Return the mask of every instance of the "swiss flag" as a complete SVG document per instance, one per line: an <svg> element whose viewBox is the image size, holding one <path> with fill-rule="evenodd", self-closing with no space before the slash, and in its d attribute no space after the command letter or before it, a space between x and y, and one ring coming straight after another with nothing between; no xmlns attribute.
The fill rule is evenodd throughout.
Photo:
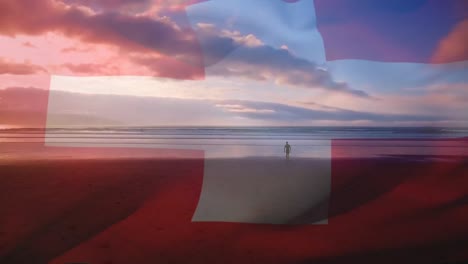
<svg viewBox="0 0 468 264"><path fill-rule="evenodd" d="M329 141L329 154L318 164L293 159L288 163L270 165L256 164L253 176L246 174L235 175L236 170L250 167L227 160L222 167L207 158L209 154L205 150L51 146L46 144L46 131L50 94L26 89L23 94L5 94L3 99L17 97L35 113L18 113L16 117L44 130L41 141L27 150L42 155L50 154L76 157L71 161L42 162L2 165L0 179L0 263L252 263L447 263L468 260L468 234L468 168L466 139L425 140L425 153L410 153L415 140L362 139ZM168 68L180 68L181 73L193 72L193 78L204 78L203 54L194 46L196 56L181 60L168 57ZM329 43L336 35L323 24L321 30L327 50L327 59L350 58L348 49L334 49ZM218 186L213 176L220 172L225 176L238 177L220 193L213 192ZM40 88L50 88L50 77L45 75L33 82ZM284 166L297 166L300 173L285 175ZM359 56L359 58L387 60L378 49L371 57ZM429 57L414 53L414 61L429 62ZM330 9L324 1L317 1L317 11ZM19 145L0 143L3 152ZM262 175L275 175L275 181L262 180ZM376 153L387 155L383 158L364 158ZM367 46L351 45L359 53ZM100 156L100 160L86 160L91 156ZM122 159L124 155L137 159ZM458 152L451 151L454 145ZM127 74L141 74L131 71Z"/></svg>

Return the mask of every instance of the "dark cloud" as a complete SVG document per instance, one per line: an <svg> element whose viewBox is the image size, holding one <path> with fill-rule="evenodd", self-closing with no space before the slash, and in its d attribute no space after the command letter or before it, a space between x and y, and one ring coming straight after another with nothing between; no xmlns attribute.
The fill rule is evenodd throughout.
<svg viewBox="0 0 468 264"><path fill-rule="evenodd" d="M279 49L263 44L258 39L256 45L249 45L248 41L256 37L252 36L240 36L233 34L232 38L227 34L223 36L213 28L205 26L198 29L201 44L204 50L205 62L208 66L214 66L209 69L209 73L221 76L232 76L264 81L268 80L273 81L279 84L309 88L314 89L325 89L331 91L347 93L359 97L371 97L365 91L354 89L344 82L339 82L335 81L328 71L320 67L313 62L295 56L286 49Z"/></svg>
<svg viewBox="0 0 468 264"><path fill-rule="evenodd" d="M117 46L124 53L130 56L132 61L154 71L154 75L168 77L193 79L204 75L204 67L220 61L223 63L211 68L210 73L225 77L233 76L265 81L273 81L279 84L340 92L362 97L370 97L366 92L352 88L345 83L335 81L329 73L311 62L292 55L288 50L278 49L265 45L253 35L245 36L235 33L206 28L198 28L197 36L187 22L179 18L177 24L168 17L156 17L140 16L117 12L93 12L76 6L68 7L62 3L50 0L9 0L0 3L0 34L10 35L23 34L37 35L53 31L91 43L103 43ZM95 65L75 65L67 64L68 69L79 74L88 73L96 68L99 73L113 73L114 71L104 71ZM132 3L123 0L113 1L81 1L71 1L76 4L114 6L125 6ZM166 63L171 60L157 58L154 54L162 54L181 63ZM132 4L143 4L147 1L138 1ZM199 40L204 48L202 53ZM40 10L40 12L32 12L28 10Z"/></svg>
<svg viewBox="0 0 468 264"><path fill-rule="evenodd" d="M79 64L74 64L68 63L60 66L67 69L75 74L80 75L78 74L89 75L118 75L119 73L119 68L114 65L105 65L89 63Z"/></svg>
<svg viewBox="0 0 468 264"><path fill-rule="evenodd" d="M37 1L33 0L12 0L0 2L0 34L14 36L18 34L38 35L50 31L60 32L71 37L77 37L87 42L112 44L129 52L158 52L178 59L197 66L202 67L201 52L196 37L190 28L177 25L167 18L152 18L145 16L138 16L112 12L93 13L77 7L69 7L50 0ZM30 10L40 10L40 12L30 12Z"/></svg>
<svg viewBox="0 0 468 264"><path fill-rule="evenodd" d="M18 63L6 61L1 58L0 59L0 74L22 75L28 75L46 71L45 69L37 65L31 64L26 62L24 63Z"/></svg>
<svg viewBox="0 0 468 264"><path fill-rule="evenodd" d="M151 4L152 0L64 0L65 3L69 4L73 4L82 5L94 8L101 8L116 9L131 6L139 6L141 5L146 6L150 4Z"/></svg>
<svg viewBox="0 0 468 264"><path fill-rule="evenodd" d="M103 10L103 9L107 10L111 9L113 10L125 8L129 9L140 10L147 10L153 6L164 7L178 6L182 6L199 2L206 1L204 0L64 0L65 3L70 4L74 4L83 5L94 9Z"/></svg>
<svg viewBox="0 0 468 264"><path fill-rule="evenodd" d="M148 69L156 75L165 77L166 76L175 79L192 79L190 80L198 79L202 79L204 75L204 68L198 67L193 67L193 65L182 63L178 60L167 57L156 57L144 54L131 55L130 59L131 61Z"/></svg>

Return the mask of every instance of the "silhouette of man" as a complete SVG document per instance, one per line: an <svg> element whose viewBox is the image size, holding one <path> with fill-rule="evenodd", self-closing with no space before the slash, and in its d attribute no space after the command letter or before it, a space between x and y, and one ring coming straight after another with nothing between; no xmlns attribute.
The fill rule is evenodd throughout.
<svg viewBox="0 0 468 264"><path fill-rule="evenodd" d="M288 142L287 141L284 147L284 151L286 154L286 159L289 159L290 154L291 150L291 144L290 146Z"/></svg>

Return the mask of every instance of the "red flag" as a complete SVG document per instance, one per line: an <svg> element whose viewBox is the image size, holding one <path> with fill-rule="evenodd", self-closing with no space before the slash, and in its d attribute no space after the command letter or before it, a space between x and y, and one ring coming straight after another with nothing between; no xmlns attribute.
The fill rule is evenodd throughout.
<svg viewBox="0 0 468 264"><path fill-rule="evenodd" d="M310 62L295 55L292 46L303 42L292 37L289 47L268 34L274 26L258 23L266 28L264 37L279 47L273 48L264 44L255 34L226 30L218 32L221 37L212 39L213 25L197 23L202 32L196 35L181 5L164 6L165 1L4 1L0 6L0 24L1 40L0 79L8 89L1 91L0 117L6 125L38 127L37 140L29 146L12 143L0 143L3 154L23 148L26 162L16 161L0 166L0 263L210 263L339 263L346 262L383 263L450 262L466 260L468 208L466 198L468 182L467 141L463 139L426 140L424 145L414 149L412 140L331 140L329 156L324 157L319 169L307 161L301 163L315 178L318 170L330 176L313 182L317 184L331 182L321 197L310 197L314 205L286 219L274 210L285 209L290 214L299 203L281 205L281 191L301 187L295 174L276 182L256 182L248 195L261 198L273 195L277 200L262 200L254 215L226 217L224 211L244 212L248 199L234 199L243 192L212 193L206 173L226 169L207 166L207 152L200 149L74 147L45 145L48 123L52 119L50 109L64 102L51 99L49 74L85 76L139 75L184 80L205 79L205 65L215 65L226 56L234 56L233 63L223 68L211 68L213 75L229 76L237 74L245 79L270 80L297 88L319 86L329 92L371 99L368 93L334 80L328 72L316 66L326 61ZM387 29L385 25L360 20L357 26L347 21L350 12L360 13L361 4L342 11L331 1L314 1L326 59L368 59L381 61L446 62L466 60L464 47L447 54L446 49L453 41L437 42L450 29L448 39L459 40L465 24L459 18L443 23L443 32L418 38L407 32L398 32L386 42L381 42L380 30ZM280 120L307 117L356 121L382 119L390 121L440 121L426 116L397 114L380 115L307 102L300 102L313 107L305 109L262 102L238 101L214 102L226 112L243 114L240 118L270 117L277 113ZM280 162L273 160L261 161L254 176L286 174ZM311 21L299 20L287 25L299 33ZM225 176L235 175L236 166L245 169L246 162L228 165ZM35 162L30 160L40 157L61 156L63 160ZM224 188L247 187L234 181L222 182ZM434 2L429 1L421 16L432 14ZM173 17L151 18L151 14L169 12ZM424 32L411 18L402 21ZM234 201L227 210L219 212L226 201ZM264 222L274 217L282 226ZM342 32L355 34L342 41ZM238 56L232 52L240 47L245 49ZM221 206L203 203L203 197ZM430 45L418 50L419 41ZM335 22L346 21L337 31ZM207 36L209 45L199 47ZM226 24L234 24L237 20L228 18ZM431 53L438 44L441 53ZM322 58L303 50L311 58ZM196 217L198 209L208 211ZM234 207L236 201L241 201L240 209ZM377 33L368 28L375 24ZM384 21L394 20L391 14Z"/></svg>

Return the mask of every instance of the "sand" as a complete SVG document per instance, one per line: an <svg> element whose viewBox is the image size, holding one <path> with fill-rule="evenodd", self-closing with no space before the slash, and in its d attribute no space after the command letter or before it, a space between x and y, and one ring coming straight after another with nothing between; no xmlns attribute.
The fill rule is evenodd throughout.
<svg viewBox="0 0 468 264"><path fill-rule="evenodd" d="M275 224L326 224L328 219L328 205L331 183L331 159L296 158L286 159L282 157L251 157L249 158L223 159L206 159L204 166L203 184L199 202L192 221L200 221ZM308 217L304 217L304 212L308 212Z"/></svg>
<svg viewBox="0 0 468 264"><path fill-rule="evenodd" d="M468 163L466 157L389 157L362 159L340 159L332 162L331 193L328 205L327 224L319 225L308 224L317 216L316 211L300 209L303 213L295 223L287 223L288 208L282 203L288 196L279 192L276 202L269 208L284 208L277 220L278 224L229 223L220 221L192 221L202 193L204 169L228 168L224 177L236 176L246 167L260 164L268 170L279 171L278 175L284 175L282 160L265 158L256 160L252 158L242 161L226 159L210 160L207 168L204 159L145 159L69 160L8 162L0 165L0 263L267 263L349 263L355 261L362 263L407 263L439 261L459 261L467 258L468 215L466 197L468 190ZM322 162L318 160L293 160L299 167ZM291 182L286 178L282 178L279 185L274 185L267 193ZM222 193L226 194L231 186L246 186L238 183L225 184ZM254 180L258 189L266 174ZM268 213L260 215L259 220L268 218ZM254 197L252 191L243 193ZM211 194L204 198L216 197ZM234 205L226 205L225 210Z"/></svg>

